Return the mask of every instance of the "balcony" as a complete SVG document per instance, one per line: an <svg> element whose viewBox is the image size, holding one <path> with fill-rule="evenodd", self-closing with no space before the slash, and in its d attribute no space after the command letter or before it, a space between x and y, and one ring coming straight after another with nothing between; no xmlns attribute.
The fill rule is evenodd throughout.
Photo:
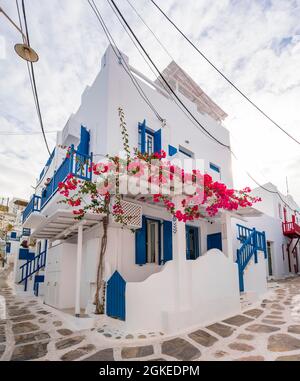
<svg viewBox="0 0 300 381"><path fill-rule="evenodd" d="M71 146L70 155L65 158L57 170L55 170L53 176L47 186L42 191L42 196L33 195L31 199L23 213L23 227L36 228L41 221L45 217L40 213L43 209L57 192L59 183L65 181L68 174L72 174L76 177L85 180L91 181L92 177L92 172L88 170L92 164L92 155L85 155L75 150L73 146Z"/></svg>
<svg viewBox="0 0 300 381"><path fill-rule="evenodd" d="M294 221L290 222L283 222L282 224L283 234L291 238L300 238L300 226Z"/></svg>

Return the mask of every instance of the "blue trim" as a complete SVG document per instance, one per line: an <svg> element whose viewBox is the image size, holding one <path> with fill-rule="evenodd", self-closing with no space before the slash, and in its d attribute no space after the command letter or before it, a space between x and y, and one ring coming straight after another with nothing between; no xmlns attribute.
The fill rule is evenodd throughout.
<svg viewBox="0 0 300 381"><path fill-rule="evenodd" d="M126 304L125 300L126 292L126 282L117 270L116 270L107 283L106 302L106 314L111 317L120 319L121 320L125 320L126 314Z"/></svg>
<svg viewBox="0 0 300 381"><path fill-rule="evenodd" d="M41 172L39 177L39 181L41 180L44 175L46 171L46 167L47 169L50 165L54 157L55 153L55 148L54 148L47 161L42 171Z"/></svg>
<svg viewBox="0 0 300 381"><path fill-rule="evenodd" d="M265 232L258 232L255 228L251 229L241 225L237 224L238 231L238 235L237 239L241 241L242 245L237 251L237 256L236 263L238 264L239 278L239 282L240 292L244 292L244 278L243 280L244 271L252 257L254 256L254 262L258 264L258 250L263 251L265 260L267 257L267 252L266 237Z"/></svg>
<svg viewBox="0 0 300 381"><path fill-rule="evenodd" d="M163 220L163 261L164 263L168 261L173 259L173 255L172 238L172 221Z"/></svg>
<svg viewBox="0 0 300 381"><path fill-rule="evenodd" d="M145 139L146 133L146 121L145 118L143 122L138 124L138 132L140 135L139 140L140 138L140 144L139 149L141 153L145 153L146 148L145 145L146 137Z"/></svg>
<svg viewBox="0 0 300 381"><path fill-rule="evenodd" d="M200 250L199 249L199 228L195 226L187 225L186 226L186 259L189 260L193 260L198 259ZM190 241L188 237L189 232L193 232L194 236L194 245L193 252L195 253L195 257L193 259L191 256L191 252Z"/></svg>
<svg viewBox="0 0 300 381"><path fill-rule="evenodd" d="M47 251L47 239L45 242L45 250L37 255L35 257L34 253L29 253L34 255L33 256L32 258L27 260L27 262L21 266L20 265L21 275L21 280L18 282L20 283L24 282L24 291L27 291L27 288L28 278L46 265Z"/></svg>
<svg viewBox="0 0 300 381"><path fill-rule="evenodd" d="M213 233L215 234L211 234L207 235L207 251L214 248L218 249L222 251L222 234L220 233Z"/></svg>
<svg viewBox="0 0 300 381"><path fill-rule="evenodd" d="M160 152L162 148L162 134L161 129L157 130L158 131L153 131L146 126L146 121L144 118L144 120L141 124L139 121L138 125L139 143L138 148L141 153L149 153L148 148L147 146L146 148L146 134L153 136L154 144L155 145L151 148L153 149L153 153L156 152Z"/></svg>
<svg viewBox="0 0 300 381"><path fill-rule="evenodd" d="M182 147L179 147L179 152L190 158L192 158L192 154L190 153Z"/></svg>
<svg viewBox="0 0 300 381"><path fill-rule="evenodd" d="M220 167L212 163L209 163L209 165L210 169L211 169L216 172L219 173L220 173Z"/></svg>
<svg viewBox="0 0 300 381"><path fill-rule="evenodd" d="M6 242L6 253L10 253L11 251L11 242Z"/></svg>
<svg viewBox="0 0 300 381"><path fill-rule="evenodd" d="M40 212L41 204L41 197L34 194L35 195L32 195L31 199L23 212L22 218L22 222L24 223L31 213L36 211L39 212Z"/></svg>
<svg viewBox="0 0 300 381"><path fill-rule="evenodd" d="M162 148L161 129L160 129L155 132L154 133L154 152L160 152Z"/></svg>
<svg viewBox="0 0 300 381"><path fill-rule="evenodd" d="M80 142L77 148L77 152L81 154L87 155L89 154L90 138L90 134L86 127L82 126L81 127L80 138Z"/></svg>
<svg viewBox="0 0 300 381"><path fill-rule="evenodd" d="M29 261L33 259L35 255L33 252L29 252L29 248L19 248L19 257L17 257L21 260L25 260Z"/></svg>
<svg viewBox="0 0 300 381"><path fill-rule="evenodd" d="M177 148L174 147L170 145L168 145L168 155L171 156L175 155L177 152Z"/></svg>
<svg viewBox="0 0 300 381"><path fill-rule="evenodd" d="M135 235L135 263L139 265L144 265L146 262L146 220L145 216L142 216L142 225L141 229L136 230Z"/></svg>

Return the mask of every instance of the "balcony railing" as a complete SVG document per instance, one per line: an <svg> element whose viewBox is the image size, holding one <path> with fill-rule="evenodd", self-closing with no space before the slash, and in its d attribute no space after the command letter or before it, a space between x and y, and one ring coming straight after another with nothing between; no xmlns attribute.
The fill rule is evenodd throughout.
<svg viewBox="0 0 300 381"><path fill-rule="evenodd" d="M292 221L293 222L283 222L282 224L283 234L288 235L292 235L299 236L300 238L300 227L296 222Z"/></svg>
<svg viewBox="0 0 300 381"><path fill-rule="evenodd" d="M41 203L41 197L34 194L23 212L22 218L22 222L24 223L31 213L36 211L38 212L40 211Z"/></svg>
<svg viewBox="0 0 300 381"><path fill-rule="evenodd" d="M58 184L66 180L68 174L72 174L76 177L85 180L91 181L92 177L92 171L88 171L92 164L92 155L86 155L79 152L74 149L74 146L71 146L70 155L64 159L58 169L54 172L53 176L48 184L42 191L41 197L33 194L33 196L23 213L23 224L25 221L33 211L41 211L58 190Z"/></svg>

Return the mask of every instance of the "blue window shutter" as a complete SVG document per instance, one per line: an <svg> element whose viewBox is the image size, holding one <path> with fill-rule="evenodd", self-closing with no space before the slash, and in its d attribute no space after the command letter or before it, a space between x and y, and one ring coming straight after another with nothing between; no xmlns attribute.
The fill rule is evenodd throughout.
<svg viewBox="0 0 300 381"><path fill-rule="evenodd" d="M16 238L17 237L17 233L13 231L11 233L11 238Z"/></svg>
<svg viewBox="0 0 300 381"><path fill-rule="evenodd" d="M199 228L195 228L195 234L196 250L196 258L200 257L199 256Z"/></svg>
<svg viewBox="0 0 300 381"><path fill-rule="evenodd" d="M177 148L174 147L170 145L168 147L168 152L169 156L172 156L176 154L177 152Z"/></svg>
<svg viewBox="0 0 300 381"><path fill-rule="evenodd" d="M141 143L141 153L145 153L146 147L145 148L146 134L146 120L142 121L144 122L138 124L138 131L140 135Z"/></svg>
<svg viewBox="0 0 300 381"><path fill-rule="evenodd" d="M8 242L6 244L6 253L10 253L11 251L11 244L12 243Z"/></svg>
<svg viewBox="0 0 300 381"><path fill-rule="evenodd" d="M142 265L146 263L146 219L144 215L142 218L142 228L137 230L136 229L135 238L135 249L136 259L135 263L139 265Z"/></svg>
<svg viewBox="0 0 300 381"><path fill-rule="evenodd" d="M160 152L162 148L161 139L161 129L160 129L154 133L154 152Z"/></svg>
<svg viewBox="0 0 300 381"><path fill-rule="evenodd" d="M218 249L222 251L222 237L221 233L213 233L215 234L211 234L207 235L207 250L213 249L214 248Z"/></svg>
<svg viewBox="0 0 300 381"><path fill-rule="evenodd" d="M88 130L85 127L81 126L80 141L80 143L77 148L78 152L83 154L88 155L89 153L90 134Z"/></svg>
<svg viewBox="0 0 300 381"><path fill-rule="evenodd" d="M189 260L190 258L190 245L189 247L190 240L188 238L189 229L186 225L185 229L186 237L186 259Z"/></svg>
<svg viewBox="0 0 300 381"><path fill-rule="evenodd" d="M163 261L166 262L173 259L172 252L172 222L170 221L164 221L163 224Z"/></svg>

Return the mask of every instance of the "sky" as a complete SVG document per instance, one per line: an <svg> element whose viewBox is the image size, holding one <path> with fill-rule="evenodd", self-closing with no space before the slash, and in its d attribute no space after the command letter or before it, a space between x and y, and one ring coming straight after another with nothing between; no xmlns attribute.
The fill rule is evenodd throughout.
<svg viewBox="0 0 300 381"><path fill-rule="evenodd" d="M300 89L300 0L157 0L157 2L198 47L240 88L267 113L300 141L300 115L299 111ZM286 176L290 193L300 205L300 147L255 110L206 62L178 34L148 0L129 0L167 48L175 60L228 115L224 123L231 133L232 148L239 160L233 160L234 187L256 186L244 172L248 170L259 183L273 182L281 192L286 193ZM62 130L71 113L76 111L80 104L81 95L87 85L92 83L100 69L100 62L108 43L86 0L53 0L49 1L25 0L31 44L41 57L34 67L45 131ZM40 130L30 86L26 63L14 53L14 43L21 42L20 34L0 15L0 197L31 197L36 178L43 168L48 156ZM140 56L112 12L106 0L95 0L118 46L130 59L130 64L152 79L153 75ZM168 65L170 58L138 18L126 0L115 0L124 15L160 69ZM0 0L0 5L17 22L16 4L14 0ZM51 150L55 145L55 133L46 133Z"/></svg>

